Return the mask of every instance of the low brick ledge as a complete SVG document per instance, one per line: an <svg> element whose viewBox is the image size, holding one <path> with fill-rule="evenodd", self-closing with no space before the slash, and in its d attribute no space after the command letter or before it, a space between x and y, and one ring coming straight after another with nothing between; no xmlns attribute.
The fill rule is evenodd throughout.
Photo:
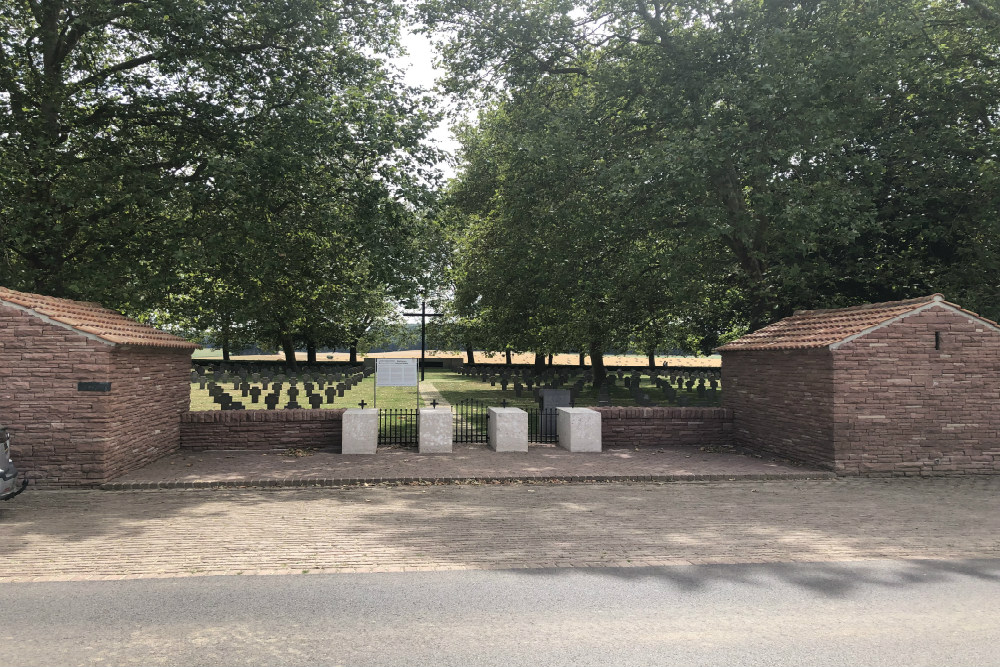
<svg viewBox="0 0 1000 667"><path fill-rule="evenodd" d="M243 480L121 482L103 483L99 488L106 491L132 491L165 489L270 488L333 487L383 483L402 484L427 483L431 484L512 483L522 482L537 483L607 483L630 482L690 482L713 481L824 480L837 479L836 473L819 471L801 471L803 472L726 474L720 473L702 474L650 475L541 475L425 477L343 478L254 478Z"/></svg>
<svg viewBox="0 0 1000 667"><path fill-rule="evenodd" d="M601 413L603 419L674 419L679 420L692 419L696 420L710 418L728 420L732 420L732 410L728 408L716 407L594 407L590 408Z"/></svg>
<svg viewBox="0 0 1000 667"><path fill-rule="evenodd" d="M249 410L221 410L189 411L181 414L181 423L235 423L258 422L292 422L315 421L342 421L343 415L346 409L293 409L289 410L281 409L272 410L258 409Z"/></svg>

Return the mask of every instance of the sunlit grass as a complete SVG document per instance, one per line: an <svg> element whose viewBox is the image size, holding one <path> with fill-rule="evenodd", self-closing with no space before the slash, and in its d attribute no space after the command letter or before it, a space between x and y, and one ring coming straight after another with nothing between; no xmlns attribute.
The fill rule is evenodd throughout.
<svg viewBox="0 0 1000 667"><path fill-rule="evenodd" d="M455 404L467 399L479 400L490 406L501 406L505 402L507 407L532 408L537 406L532 391L524 387L520 399L516 395L511 381L504 391L498 376L495 387L477 377L462 376L448 369L427 369L425 391L418 397L417 387L380 387L376 390L373 377L367 378L330 404L326 402L325 390L320 392L323 396L322 409L357 408L362 400L366 407L413 409L419 407L430 407L431 398L426 390L434 387L448 403ZM207 390L199 389L198 383L192 383L191 398L191 410L196 411L221 409L219 404L213 401ZM611 405L625 407L638 405L631 393L621 382L616 381L616 385L608 390ZM643 375L640 382L640 390L648 395L654 404L666 406L677 402L670 402L648 375ZM233 389L232 382L222 385L234 401L242 402L246 409L266 409L263 392L257 404L253 404L250 397L242 398L240 389ZM598 393L591 385L585 384L575 403L579 407L598 405ZM687 390L675 385L679 396L686 397L688 405L716 405L721 398L721 390L715 403L698 397L696 390ZM278 409L284 409L288 402L288 390L291 385L286 380L279 394ZM294 385L299 389L298 404L305 409L311 408L305 395L303 382ZM569 382L563 387L568 389L581 374L571 372ZM260 387L260 383L250 385Z"/></svg>

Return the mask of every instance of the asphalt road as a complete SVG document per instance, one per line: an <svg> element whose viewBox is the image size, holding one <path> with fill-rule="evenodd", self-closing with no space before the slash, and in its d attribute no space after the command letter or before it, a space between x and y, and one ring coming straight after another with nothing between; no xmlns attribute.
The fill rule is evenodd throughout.
<svg viewBox="0 0 1000 667"><path fill-rule="evenodd" d="M80 664L217 665L709 665L1000 665L1000 560L895 561L499 571L478 571L214 577L7 584L0 587L0 665Z"/></svg>

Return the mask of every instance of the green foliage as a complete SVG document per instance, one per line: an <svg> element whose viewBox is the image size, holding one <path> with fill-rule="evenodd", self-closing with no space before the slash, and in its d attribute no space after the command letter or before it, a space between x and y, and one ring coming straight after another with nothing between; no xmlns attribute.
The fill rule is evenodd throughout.
<svg viewBox="0 0 1000 667"><path fill-rule="evenodd" d="M438 118L423 92L405 87L383 60L394 53L404 9L396 2L332 2L309 0L249 4L227 1L4 0L0 18L0 181L0 284L67 297L93 299L136 314L155 309L177 324L233 341L258 340L271 345L290 340L332 345L353 342L389 311L388 300L410 294L427 267L420 250L435 227L419 212L430 204L438 156L423 140Z"/></svg>
<svg viewBox="0 0 1000 667"><path fill-rule="evenodd" d="M431 28L442 36L451 87L491 102L477 127L464 130L464 168L451 196L469 220L469 257L458 292L511 341L519 321L546 343L583 341L604 334L606 343L654 346L660 337L702 350L803 307L836 306L940 292L992 318L998 315L996 118L1000 99L996 24L983 20L983 3L860 3L846 1L793 3L748 0L672 3L599 0L574 6L559 2L429 0L421 8ZM473 88L478 76L497 84Z"/></svg>

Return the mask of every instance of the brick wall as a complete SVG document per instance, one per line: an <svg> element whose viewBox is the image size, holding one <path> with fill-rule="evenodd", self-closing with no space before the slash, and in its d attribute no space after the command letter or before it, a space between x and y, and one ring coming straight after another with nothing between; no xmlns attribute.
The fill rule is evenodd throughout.
<svg viewBox="0 0 1000 667"><path fill-rule="evenodd" d="M190 357L189 349L117 346L99 341L13 306L0 306L0 423L11 429L13 458L20 471L36 485L51 486L96 485L149 462L178 447L180 434L179 416L188 409ZM110 391L79 391L78 382L111 382Z"/></svg>
<svg viewBox="0 0 1000 667"><path fill-rule="evenodd" d="M10 428L12 440L12 457L20 470L36 484L53 485L96 484L105 480L104 457L108 444L113 411L111 394L78 391L77 383L81 381L107 381L111 379L111 346L85 337L74 331L45 321L16 308L0 305L0 423Z"/></svg>
<svg viewBox="0 0 1000 667"><path fill-rule="evenodd" d="M1000 472L1000 333L979 321L939 305L911 315L839 347L833 353L837 392L833 403L836 423L836 471L846 474L945 475ZM935 332L939 333L940 349L935 349Z"/></svg>
<svg viewBox="0 0 1000 667"><path fill-rule="evenodd" d="M729 443L732 427L732 412L724 408L696 408L692 407L656 408L603 407L594 409L602 414L602 443L603 447L625 446L700 445L720 445Z"/></svg>
<svg viewBox="0 0 1000 667"><path fill-rule="evenodd" d="M733 411L733 443L752 450L759 450L824 468L834 468L833 379L833 358L829 348L797 350L722 351L723 406Z"/></svg>
<svg viewBox="0 0 1000 667"><path fill-rule="evenodd" d="M188 412L181 417L181 448L201 450L280 450L290 448L339 448L341 444L342 418L344 409L324 410L256 410Z"/></svg>
<svg viewBox="0 0 1000 667"><path fill-rule="evenodd" d="M113 419L105 459L106 474L109 479L146 464L178 448L180 441L180 416L188 411L190 403L190 350L186 349L123 346L114 348L111 354L112 398Z"/></svg>

